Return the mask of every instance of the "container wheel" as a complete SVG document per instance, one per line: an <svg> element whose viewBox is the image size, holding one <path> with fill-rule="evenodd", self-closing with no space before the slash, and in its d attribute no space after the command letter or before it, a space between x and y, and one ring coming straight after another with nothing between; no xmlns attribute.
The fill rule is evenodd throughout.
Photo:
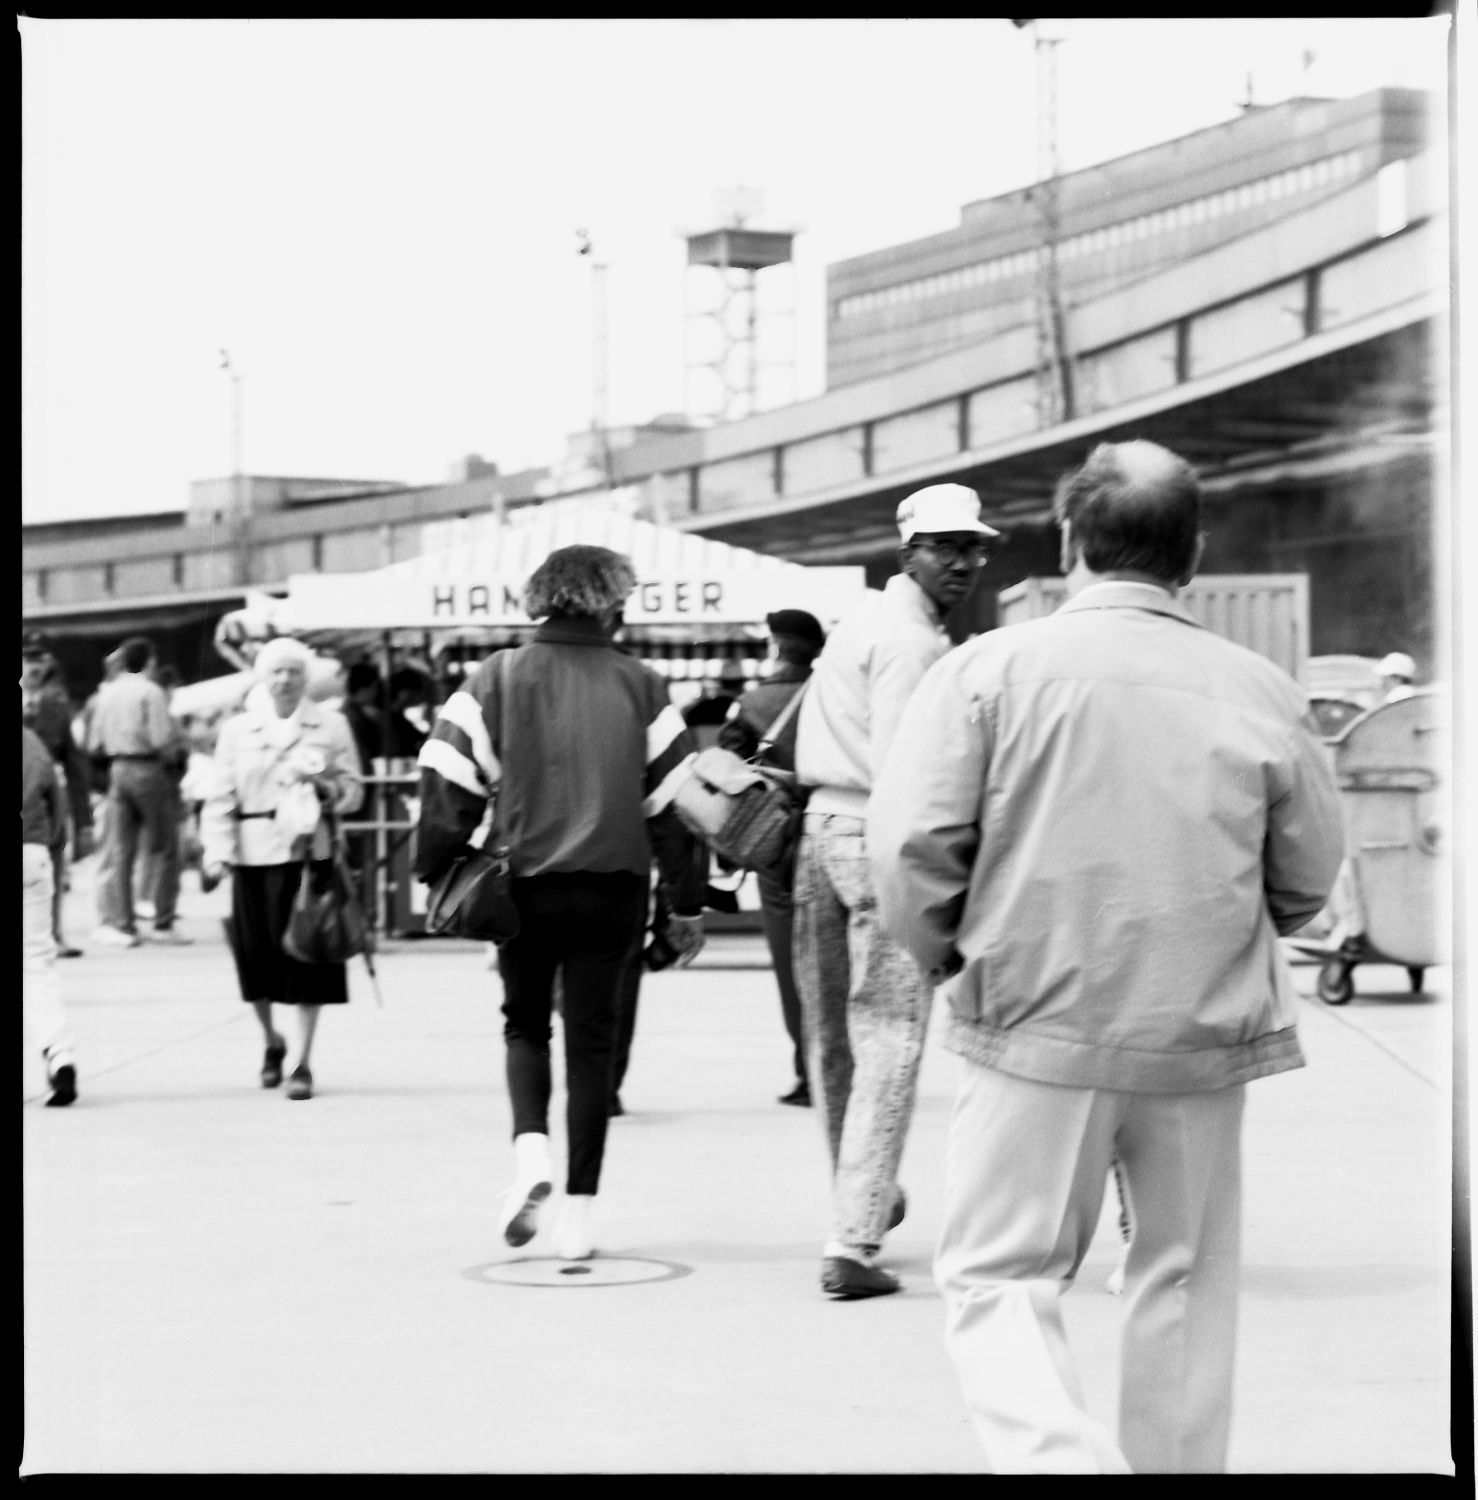
<svg viewBox="0 0 1478 1500"><path fill-rule="evenodd" d="M1407 970L1412 994L1422 993L1425 971L1424 966L1408 966Z"/></svg>
<svg viewBox="0 0 1478 1500"><path fill-rule="evenodd" d="M1331 1005L1341 1005L1349 1002L1354 993L1353 966L1339 960L1330 960L1320 968L1316 983L1316 992L1321 999Z"/></svg>

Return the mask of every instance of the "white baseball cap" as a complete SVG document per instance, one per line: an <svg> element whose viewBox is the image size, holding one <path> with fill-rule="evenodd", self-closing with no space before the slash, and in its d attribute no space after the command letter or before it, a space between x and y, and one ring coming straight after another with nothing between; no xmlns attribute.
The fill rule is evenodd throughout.
<svg viewBox="0 0 1478 1500"><path fill-rule="evenodd" d="M982 522L979 517L980 501L976 492L964 485L949 483L941 483L923 488L906 497L899 505L896 518L902 541L906 543L916 535L953 532L972 532L987 537L998 537L1000 532Z"/></svg>
<svg viewBox="0 0 1478 1500"><path fill-rule="evenodd" d="M1382 676L1400 676L1411 680L1416 674L1416 665L1412 657L1402 652L1394 652L1385 656L1378 664L1377 671Z"/></svg>

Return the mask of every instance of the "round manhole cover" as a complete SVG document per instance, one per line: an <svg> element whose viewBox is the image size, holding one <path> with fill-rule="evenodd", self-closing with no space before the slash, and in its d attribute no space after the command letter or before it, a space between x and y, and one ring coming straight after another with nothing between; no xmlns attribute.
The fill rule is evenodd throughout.
<svg viewBox="0 0 1478 1500"><path fill-rule="evenodd" d="M692 1268L678 1263L655 1260L596 1255L587 1261L570 1261L548 1257L496 1261L471 1268L463 1273L469 1279L494 1284L573 1288L604 1287L676 1279L691 1274Z"/></svg>

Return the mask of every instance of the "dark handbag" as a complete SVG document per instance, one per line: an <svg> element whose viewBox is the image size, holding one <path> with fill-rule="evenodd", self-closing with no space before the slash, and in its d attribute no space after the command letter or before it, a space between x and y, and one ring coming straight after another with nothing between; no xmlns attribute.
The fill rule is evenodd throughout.
<svg viewBox="0 0 1478 1500"><path fill-rule="evenodd" d="M511 857L509 849L497 839L496 796L494 792L494 820L486 838L491 848L468 847L429 887L424 929L430 935L459 937L503 945L518 935L521 923L511 893ZM504 725L501 739L506 750L506 712L509 663L506 658L500 665L503 682Z"/></svg>
<svg viewBox="0 0 1478 1500"><path fill-rule="evenodd" d="M356 955L369 953L371 942L368 921L343 862L332 812L328 816L333 851L326 879L316 880L308 853L303 858L300 880L282 942L285 954L306 964L343 964Z"/></svg>
<svg viewBox="0 0 1478 1500"><path fill-rule="evenodd" d="M512 898L509 851L502 846L491 852L470 847L430 886L425 923L426 933L504 944L518 935L520 921Z"/></svg>

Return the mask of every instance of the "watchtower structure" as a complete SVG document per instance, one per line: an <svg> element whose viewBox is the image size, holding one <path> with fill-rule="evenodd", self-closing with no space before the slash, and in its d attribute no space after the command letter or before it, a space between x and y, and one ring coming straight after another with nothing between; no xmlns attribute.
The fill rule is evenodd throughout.
<svg viewBox="0 0 1478 1500"><path fill-rule="evenodd" d="M744 222L747 215L741 208L722 226L687 236L686 409L695 418L724 422L749 416L758 411L762 354L760 343L761 316L757 280L761 270L792 262L794 231L753 229ZM772 305L765 311L767 368L778 368L788 375L793 374L794 286L783 306ZM783 349L770 350L769 328L782 322L788 324ZM697 297L694 285L696 270L703 272ZM787 390L782 399L793 399L793 391Z"/></svg>

